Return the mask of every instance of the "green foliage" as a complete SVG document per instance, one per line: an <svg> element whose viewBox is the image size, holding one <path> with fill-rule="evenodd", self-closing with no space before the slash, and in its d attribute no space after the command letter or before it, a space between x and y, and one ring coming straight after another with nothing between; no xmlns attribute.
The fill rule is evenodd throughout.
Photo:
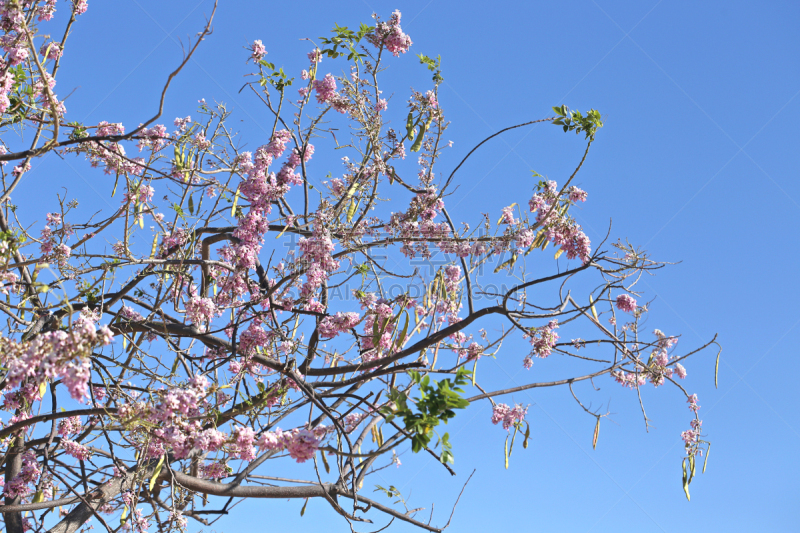
<svg viewBox="0 0 800 533"><path fill-rule="evenodd" d="M261 86L266 86L267 82L281 92L287 87L292 85L294 78L288 78L282 67L276 69L274 64L263 60L258 60L259 65L266 68L270 71L266 76L261 77L259 82Z"/></svg>
<svg viewBox="0 0 800 533"><path fill-rule="evenodd" d="M389 422L395 417L402 418L406 430L412 435L412 451L416 453L427 448L439 423L446 423L457 415L453 409L465 409L470 403L460 395L465 391L461 388L469 383L470 371L462 367L456 373L455 380L446 379L432 384L429 376L422 377L418 371L408 371L411 381L419 386L420 397L410 399L416 408L416 412L409 407L409 399L404 392L394 389L390 393L390 398L395 405L394 410L385 407L381 412ZM454 462L449 436L446 432L436 443L442 446L441 462Z"/></svg>
<svg viewBox="0 0 800 533"><path fill-rule="evenodd" d="M585 133L587 139L593 138L597 129L603 126L602 119L599 111L593 109L589 111L585 117L578 111L571 110L565 105L552 108L560 118L553 121L553 124L562 125L564 132L573 131L577 134L581 132Z"/></svg>
<svg viewBox="0 0 800 533"><path fill-rule="evenodd" d="M333 48L322 48L321 54L326 55L330 58L336 58L348 52L347 59L361 62L366 55L358 52L356 47L360 40L373 31L374 27L361 23L358 31L356 32L345 27L341 27L335 24L332 30L334 36L331 38L320 37L322 44ZM337 51L341 47L346 51Z"/></svg>
<svg viewBox="0 0 800 533"><path fill-rule="evenodd" d="M88 133L84 125L77 121L73 121L66 124L68 126L73 128L69 136L70 139L75 140L84 138L88 137Z"/></svg>
<svg viewBox="0 0 800 533"><path fill-rule="evenodd" d="M416 56L420 59L420 63L427 66L428 70L435 72L432 79L435 85L439 86L438 85L445 80L444 79L441 74L441 56L437 56L436 60L435 60L423 54L419 54Z"/></svg>

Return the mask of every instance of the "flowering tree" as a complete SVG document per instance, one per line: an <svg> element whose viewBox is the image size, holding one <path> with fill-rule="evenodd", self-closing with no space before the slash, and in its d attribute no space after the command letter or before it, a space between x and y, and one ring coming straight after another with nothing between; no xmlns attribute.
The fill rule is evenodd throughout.
<svg viewBox="0 0 800 533"><path fill-rule="evenodd" d="M441 60L417 56L433 77L426 89L390 103L379 84L380 73L413 45L401 28L400 12L354 30L338 26L309 50L306 70L293 77L269 62L260 40L247 50L254 72L247 89L274 117L270 138L252 153L240 150L225 107L200 101L195 117L175 118L173 128L159 123L170 83L211 30L213 16L164 86L156 115L134 128L105 120L93 126L71 122L55 90L59 64L71 32L88 6L85 0L70 1L60 42L42 35L38 26L54 25L55 0L0 0L3 57L0 63L2 194L0 198L0 309L5 317L0 343L4 416L0 430L5 501L0 508L8 533L31 529L73 533L93 517L107 530L186 529L189 519L208 525L243 498L323 499L347 522L367 522L370 508L434 532L444 529L416 519L414 512L376 501L359 492L369 474L399 461L399 450L433 455L453 475L454 452L465 443L451 442L443 426L471 403L491 401L499 446L505 435L506 466L517 435L527 446L526 406L501 403L508 394L529 388L566 386L595 422L594 444L605 413L586 409L571 389L574 382L610 378L635 392L647 385L673 385L685 395L692 413L684 460L685 495L704 447L697 402L678 382L687 376L681 361L699 350L678 354L676 336L641 331L640 322L648 310L634 289L639 276L664 266L623 241L593 245L569 211L588 194L572 184L602 123L600 113L554 108L554 115L500 131L545 121L582 135L587 147L574 172L561 184L543 178L527 195L472 228L445 207L461 164L490 137L471 150L455 168L438 173L448 124L438 98ZM77 201L54 196L52 209L12 203L35 159L53 152L104 170L102 181L119 208L80 219ZM520 336L530 348L524 357L501 356L502 365L531 367L535 360L558 355L575 362L570 378L488 391L476 376L480 358L498 356L503 341ZM266 461L298 462L294 483L265 475ZM335 151L345 168L331 172L314 163ZM501 276L514 282L496 291L480 283ZM549 301L534 299L528 291L552 287ZM587 295L572 290L586 278L597 287ZM572 340L562 340L563 331L578 332ZM494 336L481 327L502 325Z"/></svg>

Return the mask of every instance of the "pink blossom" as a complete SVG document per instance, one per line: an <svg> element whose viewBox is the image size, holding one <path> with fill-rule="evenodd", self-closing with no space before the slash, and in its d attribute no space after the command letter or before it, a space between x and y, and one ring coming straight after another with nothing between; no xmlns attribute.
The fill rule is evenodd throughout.
<svg viewBox="0 0 800 533"><path fill-rule="evenodd" d="M186 315L189 320L196 324L203 324L212 320L219 312L216 305L212 299L195 296L190 299L186 306Z"/></svg>
<svg viewBox="0 0 800 533"><path fill-rule="evenodd" d="M88 8L88 0L72 0L74 5L73 9L75 14L78 15L84 14Z"/></svg>
<svg viewBox="0 0 800 533"><path fill-rule="evenodd" d="M318 103L325 103L332 99L336 94L337 85L334 77L329 73L322 79L315 79L313 82L313 88L317 94L317 99Z"/></svg>
<svg viewBox="0 0 800 533"><path fill-rule="evenodd" d="M124 134L125 130L124 126L120 123L109 123L106 121L101 121L97 127L96 134L99 136L105 136L120 135Z"/></svg>
<svg viewBox="0 0 800 533"><path fill-rule="evenodd" d="M48 59L52 59L54 60L60 58L62 54L62 51L59 44L54 42L44 43L40 49L40 54L44 56Z"/></svg>
<svg viewBox="0 0 800 533"><path fill-rule="evenodd" d="M620 294L616 299L616 305L620 310L631 313L635 312L637 308L637 303L635 299L630 296L626 294Z"/></svg>
<svg viewBox="0 0 800 533"><path fill-rule="evenodd" d="M370 42L377 47L383 46L396 57L401 53L406 53L412 44L410 37L403 32L400 26L401 15L400 11L394 11L389 22L381 22L377 24L374 33L366 37Z"/></svg>
<svg viewBox="0 0 800 533"><path fill-rule="evenodd" d="M301 429L292 431L292 437L287 445L287 449L290 455L296 462L301 463L313 457L319 447L320 443L313 433L307 429Z"/></svg>
<svg viewBox="0 0 800 533"><path fill-rule="evenodd" d="M256 60L262 59L267 53L266 49L263 44L261 40L254 40L252 47L252 58Z"/></svg>
<svg viewBox="0 0 800 533"><path fill-rule="evenodd" d="M255 434L253 429L249 427L240 427L233 431L234 446L232 446L231 455L244 460L251 460L255 458L255 451L253 445L255 438Z"/></svg>
<svg viewBox="0 0 800 533"><path fill-rule="evenodd" d="M14 498L18 496L25 497L31 493L31 489L30 485L35 484L39 478L41 471L36 459L36 455L34 451L29 449L23 454L21 471L5 486L4 491L7 497Z"/></svg>
<svg viewBox="0 0 800 533"><path fill-rule="evenodd" d="M91 457L91 453L87 447L76 442L66 439L62 439L61 444L64 449L65 453L77 459L82 460L87 460Z"/></svg>
<svg viewBox="0 0 800 533"><path fill-rule="evenodd" d="M61 420L58 425L58 434L63 437L66 437L79 434L83 428L80 416L75 416L73 417L69 417Z"/></svg>
<svg viewBox="0 0 800 533"><path fill-rule="evenodd" d="M360 320L359 314L352 312L337 312L335 316L329 316L324 318L320 323L318 327L320 338L325 339L329 339L338 335L339 333L348 331L356 326Z"/></svg>
<svg viewBox="0 0 800 533"><path fill-rule="evenodd" d="M697 403L698 397L697 399L697 394L693 394L688 397L687 401L690 405L689 404L689 409L690 409L696 413L700 408L700 407Z"/></svg>
<svg viewBox="0 0 800 533"><path fill-rule="evenodd" d="M575 186L571 186L568 191L569 199L571 202L576 203L579 201L581 202L585 202L588 196L586 192L582 190Z"/></svg>
<svg viewBox="0 0 800 533"><path fill-rule="evenodd" d="M284 449L286 445L286 440L283 433L279 428L274 432L265 432L260 435L256 443L259 450L280 451Z"/></svg>
<svg viewBox="0 0 800 533"><path fill-rule="evenodd" d="M511 426L519 424L523 421L527 413L527 407L523 407L520 404L516 404L514 408L510 408L507 404L502 403L494 405L491 421L495 425L502 421L504 429L508 431Z"/></svg>
<svg viewBox="0 0 800 533"><path fill-rule="evenodd" d="M547 325L539 328L532 328L529 337L529 341L533 348L530 355L542 358L546 358L550 355L560 336L555 331L559 327L556 319L550 321Z"/></svg>
<svg viewBox="0 0 800 533"><path fill-rule="evenodd" d="M513 225L518 222L514 219L513 206L514 205L503 208L501 217L500 222L502 224L506 224Z"/></svg>
<svg viewBox="0 0 800 533"><path fill-rule="evenodd" d="M201 477L208 479L214 479L218 480L228 476L230 472L229 467L223 463L218 462L214 462L206 465L203 465L201 469Z"/></svg>

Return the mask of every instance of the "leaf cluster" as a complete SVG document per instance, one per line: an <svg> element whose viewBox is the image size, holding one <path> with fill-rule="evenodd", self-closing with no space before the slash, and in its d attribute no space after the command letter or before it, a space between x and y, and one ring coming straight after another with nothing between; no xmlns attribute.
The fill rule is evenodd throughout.
<svg viewBox="0 0 800 533"><path fill-rule="evenodd" d="M552 108L560 118L553 121L554 124L563 126L563 132L574 131L578 134L584 132L587 139L594 137L596 130L603 126L602 118L598 110L591 109L585 117L579 110L570 110L566 105L558 106Z"/></svg>
<svg viewBox="0 0 800 533"><path fill-rule="evenodd" d="M445 424L457 415L453 409L465 409L470 403L461 396L465 391L461 388L469 383L470 371L462 367L456 371L455 380L446 379L431 383L430 376L422 376L418 371L408 371L411 381L419 386L420 397L411 400L416 408L416 412L409 405L409 397L402 391L393 388L389 395L395 406L394 410L385 407L382 411L388 422L397 417L402 418L406 431L412 435L412 451L416 453L427 447L433 437L434 429L440 422ZM454 462L449 436L446 432L439 440L443 450L441 456L442 463Z"/></svg>
<svg viewBox="0 0 800 533"><path fill-rule="evenodd" d="M367 35L373 32L375 28L360 22L359 30L356 32L345 27L341 27L335 24L332 30L334 36L330 38L320 37L322 44L332 48L322 48L321 54L326 55L330 58L334 59L346 53L345 51L338 51L339 46L349 52L347 56L347 60L355 60L359 62L367 55L358 52L356 48L357 44Z"/></svg>

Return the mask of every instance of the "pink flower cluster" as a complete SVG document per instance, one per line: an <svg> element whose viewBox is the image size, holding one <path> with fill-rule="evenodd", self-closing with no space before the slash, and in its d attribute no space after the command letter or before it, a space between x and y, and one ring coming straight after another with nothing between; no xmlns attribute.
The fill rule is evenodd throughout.
<svg viewBox="0 0 800 533"><path fill-rule="evenodd" d="M302 463L310 459L314 456L320 445L320 441L314 430L304 429L296 428L289 432L284 432L279 429L273 432L267 432L262 434L258 439L256 444L260 450L279 451L287 450L290 456L298 463Z"/></svg>
<svg viewBox="0 0 800 533"><path fill-rule="evenodd" d="M638 306L636 300L629 295L625 294L620 294L616 299L616 304L617 308L625 312L631 313L635 312Z"/></svg>
<svg viewBox="0 0 800 533"><path fill-rule="evenodd" d="M460 266L456 265L449 265L444 268L444 276L445 286L449 294L450 293L454 293L458 290L462 276L462 270Z"/></svg>
<svg viewBox="0 0 800 533"><path fill-rule="evenodd" d="M262 59L266 54L267 56L267 51L263 44L261 40L255 40L252 45L251 50L252 48L252 56L251 56L254 60L258 60Z"/></svg>
<svg viewBox="0 0 800 533"><path fill-rule="evenodd" d="M245 331L239 336L239 348L242 353L247 354L255 353L258 347L265 346L269 344L274 339L275 335L272 331L266 332L261 326L261 318L255 317Z"/></svg>
<svg viewBox="0 0 800 533"><path fill-rule="evenodd" d="M191 116L187 116L183 118L179 117L176 117L173 122L174 126L178 128L178 133L182 133L186 131L189 126L190 126L192 121Z"/></svg>
<svg viewBox="0 0 800 533"><path fill-rule="evenodd" d="M129 203L140 204L144 204L152 200L155 190L154 188L148 185L144 185L143 183L137 183L129 190L124 193L122 203L124 204Z"/></svg>
<svg viewBox="0 0 800 533"><path fill-rule="evenodd" d="M646 365L637 361L637 372L628 373L621 370L616 370L611 373L612 377L624 387L635 388L644 385L647 380L657 387L665 383L666 378L670 378L674 375L683 380L687 375L687 370L679 363L675 362L676 357L670 357L668 350L677 343L678 338L665 336L659 329L654 332L658 339L656 345L658 349L653 351Z"/></svg>
<svg viewBox="0 0 800 533"><path fill-rule="evenodd" d="M5 495L11 498L19 497L25 497L31 493L31 486L38 481L41 470L37 462L35 452L29 449L23 454L22 461L22 466L20 472L5 486L4 491Z"/></svg>
<svg viewBox="0 0 800 533"><path fill-rule="evenodd" d="M99 141L95 143L83 143L73 150L77 153L84 152L88 158L92 167L96 168L103 165L105 174L120 174L141 175L146 167L145 161L142 157L134 158L127 157L125 149L121 144L104 141ZM98 135L117 135L125 131L120 125L111 124L104 127L98 125ZM99 124L108 124L104 121Z"/></svg>
<svg viewBox="0 0 800 533"><path fill-rule="evenodd" d="M31 380L38 385L46 381L60 378L67 387L73 399L80 401L88 395L88 383L91 373L90 356L95 345L108 345L114 336L105 325L98 329L89 320L75 320L70 331L52 331L44 333L29 341L17 342L7 338L0 337L0 361L9 369L6 379L7 387L11 389L18 388L27 380Z"/></svg>
<svg viewBox="0 0 800 533"><path fill-rule="evenodd" d="M571 186L568 191L568 196L570 201L574 203L581 202L585 202L587 199L587 193L575 186Z"/></svg>
<svg viewBox="0 0 800 533"><path fill-rule="evenodd" d="M207 479L213 479L218 480L228 476L233 471L226 464L219 462L215 462L202 466L200 476Z"/></svg>
<svg viewBox="0 0 800 533"><path fill-rule="evenodd" d="M653 332L658 339L657 343L660 350L667 350L673 347L678 342L678 338L673 336L668 336L664 334L661 330L657 329Z"/></svg>
<svg viewBox="0 0 800 533"><path fill-rule="evenodd" d="M632 372L628 373L621 370L611 371L611 375L615 380L615 381L624 387L633 389L639 386L643 386L646 382L646 374L642 372L636 373Z"/></svg>
<svg viewBox="0 0 800 533"><path fill-rule="evenodd" d="M691 429L688 430L681 433L681 439L685 442L686 454L689 455L702 455L702 451L699 446L699 439L701 435L702 427L702 421L697 419L690 420Z"/></svg>
<svg viewBox="0 0 800 533"><path fill-rule="evenodd" d="M40 241L41 239L40 250L43 255L55 259L61 265L65 265L71 254L71 248L63 242L59 243L57 237L67 238L75 232L70 225L65 225L61 228L51 229L50 225L47 225L41 230ZM47 218L48 224L56 226L61 224L61 215L57 213L48 213Z"/></svg>
<svg viewBox="0 0 800 533"><path fill-rule="evenodd" d="M366 37L370 42L377 47L383 46L396 57L401 53L406 53L412 44L410 37L402 31L400 25L401 13L399 10L394 12L388 22L379 22L376 26L374 33Z"/></svg>
<svg viewBox="0 0 800 533"><path fill-rule="evenodd" d="M68 439L62 439L61 444L66 454L80 460L88 460L91 456L91 452L87 447L76 442Z"/></svg>
<svg viewBox="0 0 800 533"><path fill-rule="evenodd" d="M500 221L501 224L515 225L517 222L514 217L513 206L508 206L502 209L502 215Z"/></svg>
<svg viewBox="0 0 800 533"><path fill-rule="evenodd" d="M97 124L96 135L99 136L104 136L123 135L125 131L123 124L119 123L109 123L106 121L102 121Z"/></svg>
<svg viewBox="0 0 800 533"><path fill-rule="evenodd" d="M313 88L316 92L316 96L318 103L322 104L326 103L334 97L336 96L336 91L337 85L334 77L329 73L322 79L315 79L313 82Z"/></svg>
<svg viewBox="0 0 800 533"><path fill-rule="evenodd" d="M200 325L209 322L219 314L219 311L213 299L204 297L194 296L186 304L186 317L195 324Z"/></svg>
<svg viewBox="0 0 800 533"><path fill-rule="evenodd" d="M693 394L688 397L687 402L688 404L689 402L689 409L696 413L700 408L700 407L697 403L698 398L696 394Z"/></svg>
<svg viewBox="0 0 800 533"><path fill-rule="evenodd" d="M383 351L391 351L394 349L392 340L393 334L396 328L396 322L392 321L393 313L392 308L386 300L379 299L372 308L372 312L365 316L363 329L364 334L361 338L363 351L362 356L362 361L367 362L374 360L382 356ZM378 334L377 339L377 345L375 344L376 338L375 332L376 328L376 321Z"/></svg>
<svg viewBox="0 0 800 533"><path fill-rule="evenodd" d="M144 319L142 315L129 306L123 306L118 313L121 318L132 321L137 321L135 322L141 321Z"/></svg>
<svg viewBox="0 0 800 533"><path fill-rule="evenodd" d="M240 192L250 203L250 210L244 217L240 218L234 234L240 242L230 248L220 250L221 258L233 260L239 268L253 268L263 243L263 236L269 228L267 217L271 211L273 202L277 201L289 191L291 186L302 183L302 177L294 173L294 169L300 164L299 154L293 154L277 175L267 172L271 163L285 151L286 145L292 138L292 134L287 130L278 130L269 143L256 149L255 160L249 152L241 153L237 158L236 163L246 178L240 186ZM221 281L221 292L217 298L219 304L223 304L247 291L240 281L240 276L232 275ZM306 162L313 153L313 146L309 145L303 155Z"/></svg>
<svg viewBox="0 0 800 533"><path fill-rule="evenodd" d="M56 10L56 0L45 0L37 9L37 19L39 22L44 21L48 21L52 19Z"/></svg>
<svg viewBox="0 0 800 533"><path fill-rule="evenodd" d="M159 124L151 128L144 128L138 133L139 141L137 145L140 151L147 147L151 148L153 152L157 152L167 145L167 139L168 135L166 127L163 125Z"/></svg>
<svg viewBox="0 0 800 533"><path fill-rule="evenodd" d="M467 360L480 359L480 358L484 351L484 347L477 342L473 342L466 348L462 348L458 349L459 356L462 358L466 358Z"/></svg>
<svg viewBox="0 0 800 533"><path fill-rule="evenodd" d="M301 261L308 266L306 270L306 281L301 288L301 297L308 299L328 278L329 274L339 267L339 262L332 258L332 253L335 246L319 213L314 223L313 235L308 238L300 238L299 247L302 254Z"/></svg>
<svg viewBox="0 0 800 533"><path fill-rule="evenodd" d="M25 288L18 284L19 278L16 273L9 271L0 272L0 294L9 295L9 291L14 293L21 292ZM1 243L5 245L5 242Z"/></svg>
<svg viewBox="0 0 800 533"><path fill-rule="evenodd" d="M529 341L533 348L530 354L525 358L524 363L525 368L530 368L533 363L532 357L546 358L550 355L560 337L555 331L559 326L558 321L554 319L544 326L539 328L532 328L529 336Z"/></svg>
<svg viewBox="0 0 800 533"><path fill-rule="evenodd" d="M77 15L83 14L87 11L88 7L88 0L73 0L73 12Z"/></svg>
<svg viewBox="0 0 800 533"><path fill-rule="evenodd" d="M556 182L551 180L547 182L543 190L532 197L529 202L530 211L537 213L536 222L544 227L545 236L547 240L560 247L566 254L568 259L579 258L585 265L591 258L591 244L589 239L575 221L565 215L559 207L559 193ZM574 193L575 197L584 201L586 197L583 191L577 190L581 193Z"/></svg>
<svg viewBox="0 0 800 533"><path fill-rule="evenodd" d="M83 427L80 416L74 416L60 420L58 426L58 434L62 437L66 437L79 434L82 431Z"/></svg>
<svg viewBox="0 0 800 533"><path fill-rule="evenodd" d="M50 42L42 45L40 49L40 54L44 56L46 55L46 58L54 60L60 58L62 54L62 51L59 44L55 42Z"/></svg>
<svg viewBox="0 0 800 533"><path fill-rule="evenodd" d="M338 312L333 316L327 316L319 324L318 329L320 338L325 339L330 339L338 335L339 333L348 331L356 326L360 320L359 314L354 312Z"/></svg>
<svg viewBox="0 0 800 533"><path fill-rule="evenodd" d="M508 431L511 427L521 423L524 419L527 413L527 408L517 403L514 408L509 407L506 403L494 404L491 420L494 425L502 422L503 428Z"/></svg>

